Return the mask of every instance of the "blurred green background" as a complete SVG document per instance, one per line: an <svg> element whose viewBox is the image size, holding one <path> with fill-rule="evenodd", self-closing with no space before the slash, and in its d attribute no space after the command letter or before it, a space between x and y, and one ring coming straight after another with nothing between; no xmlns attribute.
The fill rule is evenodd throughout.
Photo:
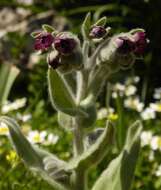
<svg viewBox="0 0 161 190"><path fill-rule="evenodd" d="M27 101L26 105L17 111L12 111L7 114L18 118L17 113L22 115L31 113L32 117L28 122L19 121L26 130L31 127L34 130L46 130L50 133L53 133L59 137L58 143L44 147L57 154L63 159L68 160L71 155L71 134L61 130L57 123L57 116L51 105L48 97L46 76L47 66L46 61L44 56L39 56L34 52L33 45L33 40L30 35L32 31L40 29L42 24L50 24L60 30L70 30L76 33L80 36L80 26L87 12L91 12L95 19L101 16L107 16L108 24L112 29L112 33L116 33L138 27L144 28L150 41L145 53L144 58L136 61L134 68L130 71L123 71L111 78L111 83L124 82L127 76L139 76L140 80L137 84L137 92L136 96L139 96L141 101L148 107L149 103L155 101L153 97L154 93L154 89L161 87L161 31L161 0L85 0L44 0L0 0L0 64L8 63L16 66L20 69L20 73L13 86L9 98L10 101L20 98L25 97ZM33 190L44 189L48 190L52 189L48 184L37 177L33 178L33 175L26 169L21 161L17 160L14 155L7 159L7 155L10 155L11 147L5 136L0 135L0 190L25 190L29 189ZM161 173L157 178L155 172L161 163L161 145L155 153L155 158L152 160L147 159L152 149L148 146L143 148L140 158L136 173L135 181L132 189L149 190L157 190L161 189ZM144 126L145 130L150 130L155 135L161 136L161 116L159 112L155 118L144 121ZM122 117L125 126L129 124L135 119L139 117L139 112L128 110L128 114L124 114L124 109L122 105L123 97L120 103L122 107L121 116L117 104L113 99L112 104L118 114L118 117ZM90 183L92 184L110 158L106 158L99 168L93 170L90 176ZM99 98L99 107L105 107L105 98L106 90L104 90ZM97 120L97 126L105 125L104 119Z"/></svg>

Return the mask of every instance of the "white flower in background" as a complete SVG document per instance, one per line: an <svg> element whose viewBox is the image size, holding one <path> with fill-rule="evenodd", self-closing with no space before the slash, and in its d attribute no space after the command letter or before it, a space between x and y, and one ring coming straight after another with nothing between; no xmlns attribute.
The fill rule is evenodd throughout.
<svg viewBox="0 0 161 190"><path fill-rule="evenodd" d="M154 103L150 103L150 105L151 109L152 109L157 112L161 112L161 102L158 102Z"/></svg>
<svg viewBox="0 0 161 190"><path fill-rule="evenodd" d="M152 161L155 159L154 155L154 151L150 151L149 156L149 160Z"/></svg>
<svg viewBox="0 0 161 190"><path fill-rule="evenodd" d="M141 146L143 146L150 145L152 138L152 132L150 131L143 131L141 134Z"/></svg>
<svg viewBox="0 0 161 190"><path fill-rule="evenodd" d="M138 83L140 81L140 77L138 76L136 76L133 78L134 82L134 83Z"/></svg>
<svg viewBox="0 0 161 190"><path fill-rule="evenodd" d="M33 0L17 0L17 3L20 3L26 5L32 5L33 4Z"/></svg>
<svg viewBox="0 0 161 190"><path fill-rule="evenodd" d="M125 89L125 85L124 85L120 83L116 83L113 87L113 91L112 96L113 98L117 98L118 94L120 94L118 95L122 97L124 94Z"/></svg>
<svg viewBox="0 0 161 190"><path fill-rule="evenodd" d="M27 138L32 144L41 143L45 142L45 139L47 135L47 132L46 131L42 131L40 132L36 130L32 131L29 131Z"/></svg>
<svg viewBox="0 0 161 190"><path fill-rule="evenodd" d="M112 92L112 98L116 99L118 95L117 92Z"/></svg>
<svg viewBox="0 0 161 190"><path fill-rule="evenodd" d="M141 116L143 120L147 120L154 119L156 118L156 114L154 110L155 109L153 109L149 107L146 108L146 109L141 112Z"/></svg>
<svg viewBox="0 0 161 190"><path fill-rule="evenodd" d="M44 145L49 145L56 144L58 142L59 138L58 136L53 134L49 134L46 139L44 143Z"/></svg>
<svg viewBox="0 0 161 190"><path fill-rule="evenodd" d="M117 91L124 91L125 89L125 85L124 85L120 83L116 83L114 86L114 90Z"/></svg>
<svg viewBox="0 0 161 190"><path fill-rule="evenodd" d="M155 172L155 174L158 178L159 177L161 176L161 166L160 164L158 168Z"/></svg>
<svg viewBox="0 0 161 190"><path fill-rule="evenodd" d="M152 150L161 150L161 137L157 136L153 136L150 144Z"/></svg>
<svg viewBox="0 0 161 190"><path fill-rule="evenodd" d="M143 110L144 104L141 102L140 102L139 98L135 97L130 97L124 100L124 106L127 108L135 110L139 112L141 112Z"/></svg>
<svg viewBox="0 0 161 190"><path fill-rule="evenodd" d="M27 101L27 99L25 98L20 98L22 99L18 99L13 102L8 102L2 106L1 112L4 114L5 114L11 111L16 110L25 106Z"/></svg>
<svg viewBox="0 0 161 190"><path fill-rule="evenodd" d="M47 145L53 144L56 144L59 138L57 135L52 134L48 134L47 131L40 131L42 132L35 130L31 131L30 130L27 136L27 139L33 144L38 144L36 143L40 144Z"/></svg>
<svg viewBox="0 0 161 190"><path fill-rule="evenodd" d="M99 120L107 118L109 115L114 113L115 112L114 108L110 107L107 109L108 108L103 108L99 109L97 115L97 119L99 119Z"/></svg>
<svg viewBox="0 0 161 190"><path fill-rule="evenodd" d="M135 76L133 77L127 77L126 82L125 80L125 85L127 85L134 84L135 82L135 84L139 82L140 81L140 77L139 76Z"/></svg>
<svg viewBox="0 0 161 190"><path fill-rule="evenodd" d="M125 94L126 96L130 96L135 94L137 90L136 86L132 85L128 85L125 89Z"/></svg>
<svg viewBox="0 0 161 190"><path fill-rule="evenodd" d="M107 118L108 112L107 108L102 108L98 110L97 117L99 120L106 118Z"/></svg>
<svg viewBox="0 0 161 190"><path fill-rule="evenodd" d="M153 98L159 100L161 99L161 88L156 88L154 91L154 93Z"/></svg>
<svg viewBox="0 0 161 190"><path fill-rule="evenodd" d="M17 113L16 117L17 115L17 119L22 120L20 121L26 122L32 118L32 115L30 114L26 114L22 115L21 113Z"/></svg>
<svg viewBox="0 0 161 190"><path fill-rule="evenodd" d="M4 122L0 122L0 135L9 135L9 131L8 127Z"/></svg>

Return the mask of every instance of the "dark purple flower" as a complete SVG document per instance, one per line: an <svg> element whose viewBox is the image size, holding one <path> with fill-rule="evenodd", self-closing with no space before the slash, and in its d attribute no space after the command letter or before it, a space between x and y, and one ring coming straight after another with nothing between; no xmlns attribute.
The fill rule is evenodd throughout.
<svg viewBox="0 0 161 190"><path fill-rule="evenodd" d="M45 32L41 32L36 38L36 40L34 46L35 50L46 50L50 47L51 47L52 44L54 40L54 37L49 33Z"/></svg>
<svg viewBox="0 0 161 190"><path fill-rule="evenodd" d="M116 43L118 47L118 53L123 54L127 54L133 51L135 46L135 43L128 38L126 37L120 37L116 39Z"/></svg>
<svg viewBox="0 0 161 190"><path fill-rule="evenodd" d="M60 62L60 58L58 54L56 57L52 58L53 57L49 54L47 57L47 61L50 66L54 69L58 68L59 67L61 63Z"/></svg>
<svg viewBox="0 0 161 190"><path fill-rule="evenodd" d="M134 37L135 48L133 52L136 54L140 54L139 55L143 54L147 45L148 41L146 37L146 36L145 32L138 32L134 34L133 39Z"/></svg>
<svg viewBox="0 0 161 190"><path fill-rule="evenodd" d="M70 38L63 35L62 36L60 35L58 36L56 36L54 40L55 49L61 54L66 55L67 55L71 54L74 50L77 44L76 40L74 38Z"/></svg>
<svg viewBox="0 0 161 190"><path fill-rule="evenodd" d="M93 38L100 38L104 37L106 33L106 29L104 27L100 26L93 26L93 27L90 32L89 36Z"/></svg>

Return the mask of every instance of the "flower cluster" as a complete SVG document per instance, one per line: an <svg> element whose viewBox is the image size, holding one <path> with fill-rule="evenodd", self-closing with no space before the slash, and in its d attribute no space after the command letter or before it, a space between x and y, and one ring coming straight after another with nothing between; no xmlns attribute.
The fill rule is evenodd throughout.
<svg viewBox="0 0 161 190"><path fill-rule="evenodd" d="M54 144L56 144L59 138L58 136L48 132L46 130L42 131L35 130L31 130L31 127L27 125L28 126L24 125L22 128L22 131L27 138L30 142L30 143L35 144L41 144L46 146ZM9 135L9 131L8 127L5 123L1 122L0 125L0 135L4 135L7 136Z"/></svg>
<svg viewBox="0 0 161 190"><path fill-rule="evenodd" d="M35 50L49 50L47 49L51 47L54 40L53 36L51 36L53 35L47 32L39 32L41 33L37 34L35 41L35 45L34 46Z"/></svg>
<svg viewBox="0 0 161 190"><path fill-rule="evenodd" d="M160 88L158 88L154 90L154 94L153 97L158 101L152 102L154 103L149 103L149 105L145 107L144 102L141 101L139 95L137 95L137 86L136 86L139 81L140 80L138 76L136 76L132 78L127 78L124 83L117 83L112 86L112 98L116 99L119 97L117 96L122 97L125 108L137 111L140 115L143 120L146 120L155 119L157 116L161 111L161 103Z"/></svg>
<svg viewBox="0 0 161 190"><path fill-rule="evenodd" d="M18 99L13 102L7 102L2 106L1 111L4 115L5 114L11 111L13 111L21 108L25 106L27 101L27 99L25 98L20 98L22 99Z"/></svg>
<svg viewBox="0 0 161 190"><path fill-rule="evenodd" d="M71 55L75 52L77 51L77 47L79 43L75 36L68 32L60 32L60 33L56 31L57 32L53 33L45 31L40 31L42 32L34 32L34 34L35 42L34 47L36 51L46 52L48 53L47 60L48 64L54 69L58 68L58 67L63 65L63 59ZM51 54L54 54L54 56L51 56Z"/></svg>
<svg viewBox="0 0 161 190"><path fill-rule="evenodd" d="M30 130L27 136L27 139L33 144L40 144L45 145L47 146L52 144L56 144L59 138L57 135L52 135L54 134L49 133L46 131Z"/></svg>
<svg viewBox="0 0 161 190"><path fill-rule="evenodd" d="M88 28L86 36L88 43L93 43L97 45L107 39L111 40L110 41L109 46L107 42L107 50L104 46L104 50L100 49L99 54L102 54L98 58L100 62L104 62L106 60L113 63L110 65L110 69L114 71L119 69L117 68L127 69L133 64L135 60L135 56L142 55L144 52L148 42L145 32L141 29L127 33L122 33L111 38L108 34L111 28L109 27L106 28L104 24L95 23ZM80 42L78 38L73 34L69 32L61 32L57 31L50 26L43 27L43 31L34 32L34 35L32 35L35 39L35 50L39 50L39 51L48 53L47 59L48 65L54 69L60 68L58 69L62 71L62 73L67 70L67 72L74 70L78 70L83 68L82 65L83 56L81 51ZM90 53L87 52L87 55L92 53L92 49L89 49ZM79 64L76 63L79 62ZM117 63L114 62L119 62Z"/></svg>
<svg viewBox="0 0 161 190"><path fill-rule="evenodd" d="M141 146L143 147L147 147L147 146L149 147L151 151L149 155L149 160L153 160L154 159L154 155L156 151L161 151L161 136L159 135L154 135L152 131L143 131L141 134Z"/></svg>
<svg viewBox="0 0 161 190"><path fill-rule="evenodd" d="M144 52L148 42L148 40L147 40L145 32L136 32L135 34L130 37L132 38L126 37L128 36L122 37L120 37L116 38L116 43L118 47L118 52L121 54L127 54L132 52L133 53L137 55L142 55Z"/></svg>
<svg viewBox="0 0 161 190"><path fill-rule="evenodd" d="M98 111L97 118L98 120L107 119L111 121L116 121L118 119L118 115L114 109L115 108L109 107L108 109L106 108L100 108Z"/></svg>

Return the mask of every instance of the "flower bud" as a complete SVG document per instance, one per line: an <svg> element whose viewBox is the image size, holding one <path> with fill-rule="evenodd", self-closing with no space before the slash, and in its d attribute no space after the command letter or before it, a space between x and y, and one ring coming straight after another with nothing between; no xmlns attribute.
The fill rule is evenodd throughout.
<svg viewBox="0 0 161 190"><path fill-rule="evenodd" d="M80 70L82 68L83 64L83 59L82 52L77 50L77 51L67 56L63 55L56 51L53 51L49 53L47 57L47 61L48 65L52 67L54 69L58 69L61 73L65 74L75 70Z"/></svg>
<svg viewBox="0 0 161 190"><path fill-rule="evenodd" d="M134 42L132 41L127 37L119 37L115 40L117 47L118 47L117 52L121 54L125 54L124 55L129 53L133 51L135 46Z"/></svg>
<svg viewBox="0 0 161 190"><path fill-rule="evenodd" d="M47 62L53 69L57 69L61 64L60 58L58 53L57 55L57 52L50 52L52 53L48 54L47 58Z"/></svg>
<svg viewBox="0 0 161 190"><path fill-rule="evenodd" d="M80 70L83 66L83 57L80 45L80 41L79 40L76 36L69 32L64 32L57 34L55 38L54 39L54 43L55 49L54 51L50 53L50 55L48 59L48 63L51 67L55 69L58 68L59 71L64 74L71 72L75 70Z"/></svg>
<svg viewBox="0 0 161 190"><path fill-rule="evenodd" d="M138 32L133 35L135 46L133 53L134 51L134 53L139 55L143 54L147 45L148 41L148 38L147 40L145 32Z"/></svg>
<svg viewBox="0 0 161 190"><path fill-rule="evenodd" d="M66 33L62 33L58 35L57 35L54 40L55 49L61 54L66 55L70 55L75 49L77 45L77 41L73 38L72 37L65 34Z"/></svg>
<svg viewBox="0 0 161 190"><path fill-rule="evenodd" d="M53 38L52 34L45 32L41 32L40 34L36 36L35 40L36 40L34 45L34 49L37 50L46 50L50 47L51 47L52 44L54 40L54 36Z"/></svg>
<svg viewBox="0 0 161 190"><path fill-rule="evenodd" d="M92 38L100 38L104 37L106 33L106 29L104 27L100 26L93 26L90 32L89 36Z"/></svg>
<svg viewBox="0 0 161 190"><path fill-rule="evenodd" d="M99 64L106 65L108 69L109 69L111 73L115 73L119 71L121 69L127 69L131 67L134 63L135 59L133 51L134 51L135 45L134 41L128 36L128 33L124 33L126 34L120 34L111 38L109 41L108 39L103 43L105 44L100 51L100 53L97 59L97 64ZM107 46L106 44L107 42Z"/></svg>
<svg viewBox="0 0 161 190"><path fill-rule="evenodd" d="M115 41L118 48L117 52L121 54L128 54L132 52L133 53L139 55L143 54L147 45L148 41L146 37L145 32L137 32L130 37L128 36L118 37Z"/></svg>

